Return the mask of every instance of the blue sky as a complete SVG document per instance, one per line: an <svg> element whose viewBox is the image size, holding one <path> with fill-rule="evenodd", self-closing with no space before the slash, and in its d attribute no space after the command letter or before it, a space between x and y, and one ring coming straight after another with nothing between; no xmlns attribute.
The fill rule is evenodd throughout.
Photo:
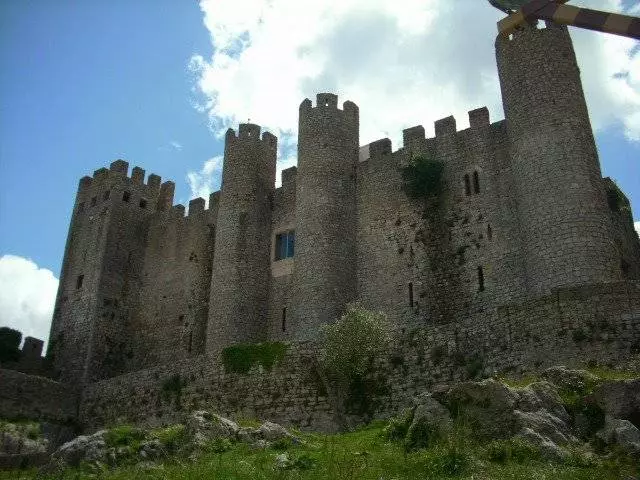
<svg viewBox="0 0 640 480"><path fill-rule="evenodd" d="M0 301L0 324L22 322L23 330L46 336L53 294L42 301L40 291L55 291L55 279L59 274L69 219L79 178L119 157L176 183L176 202L186 203L194 195L207 193L219 184L221 131L248 119L267 127L280 138L280 168L294 164L298 106L303 97L327 90L357 102L361 109L361 144L389 135L398 149L402 128L422 123L433 135L432 121L454 113L460 129L466 127L466 111L487 104L494 120L502 118L493 53L494 24L501 14L478 0L461 0L475 19L458 35L459 11L452 11L445 0L424 0L398 10L396 0L356 0L305 2L289 0L184 1L168 0L84 0L6 0L0 3L0 198L0 255L20 257L9 272L27 270L22 282L29 295L9 289ZM640 219L640 56L632 44L588 31L574 34L604 174L613 177L627 193ZM582 3L639 11L638 2L611 0L587 0ZM18 318L25 304L42 302L39 312L25 312L25 321ZM9 315L4 302L22 299ZM15 274L5 275L2 285L15 284Z"/></svg>

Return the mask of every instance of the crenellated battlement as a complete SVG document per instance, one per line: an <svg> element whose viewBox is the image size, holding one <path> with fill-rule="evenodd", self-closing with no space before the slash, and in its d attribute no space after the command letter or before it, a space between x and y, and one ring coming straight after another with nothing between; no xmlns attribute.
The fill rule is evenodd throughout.
<svg viewBox="0 0 640 480"><path fill-rule="evenodd" d="M260 136L261 126L256 124L243 123L245 124L239 124L238 135L234 129L230 128L226 131L225 138L225 143L230 144L240 141L247 141L254 142L261 141L263 145L275 150L277 147L277 137L266 131L262 133L262 137Z"/></svg>
<svg viewBox="0 0 640 480"><path fill-rule="evenodd" d="M318 93L316 96L316 106L314 107L310 99L306 99L301 102L299 109L301 121L303 117L316 115L331 116L336 114L352 121L359 121L359 108L353 101L344 101L342 109L338 108L338 96L330 93Z"/></svg>

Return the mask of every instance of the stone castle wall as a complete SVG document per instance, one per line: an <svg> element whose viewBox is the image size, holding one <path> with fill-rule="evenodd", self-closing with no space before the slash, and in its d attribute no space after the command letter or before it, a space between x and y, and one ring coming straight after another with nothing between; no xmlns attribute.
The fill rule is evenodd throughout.
<svg viewBox="0 0 640 480"><path fill-rule="evenodd" d="M378 395L371 398L373 416L389 416L407 406L414 396L438 385L477 376L500 374L514 375L560 364L576 367L594 364L622 367L640 352L640 284L635 282L560 289L545 297L479 313L458 324L424 325L398 329L397 336L387 356L380 359L376 369ZM80 410L80 420L89 430L118 421L145 422L155 424L176 422L187 412L196 409L210 409L232 417L266 419L306 429L333 430L338 427L337 407L318 371L313 349L310 345L294 344L283 362L269 372L254 370L247 374L227 373L212 357L202 356L93 383L84 390ZM176 375L185 382L179 394L164 387Z"/></svg>

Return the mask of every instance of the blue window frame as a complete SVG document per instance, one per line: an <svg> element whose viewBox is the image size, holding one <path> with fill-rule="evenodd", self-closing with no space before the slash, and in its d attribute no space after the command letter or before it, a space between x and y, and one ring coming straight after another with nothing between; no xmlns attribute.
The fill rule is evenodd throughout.
<svg viewBox="0 0 640 480"><path fill-rule="evenodd" d="M293 257L294 256L295 242L295 231L291 230L291 231L280 233L276 235L275 250L275 261Z"/></svg>

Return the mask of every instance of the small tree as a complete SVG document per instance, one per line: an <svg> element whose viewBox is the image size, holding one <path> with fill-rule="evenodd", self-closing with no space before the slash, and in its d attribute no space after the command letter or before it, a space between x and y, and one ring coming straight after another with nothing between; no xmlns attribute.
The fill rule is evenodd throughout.
<svg viewBox="0 0 640 480"><path fill-rule="evenodd" d="M375 409L375 397L385 392L387 387L386 382L374 374L372 369L375 358L384 352L390 340L388 324L384 314L367 310L357 304L349 304L340 319L334 323L323 327L324 338L321 353L321 360L323 368L334 381L335 392L341 400L335 406L340 409L342 404L347 412L362 415L371 414ZM343 422L348 423L344 417Z"/></svg>
<svg viewBox="0 0 640 480"><path fill-rule="evenodd" d="M348 304L345 312L337 322L323 327L324 338L323 351L323 363L327 369L342 376L348 380L365 374L375 356L383 352L390 339L386 317L383 313L370 311L357 304Z"/></svg>
<svg viewBox="0 0 640 480"><path fill-rule="evenodd" d="M22 338L22 334L20 331L6 327L0 327L0 362L11 362L18 361L20 357L20 345Z"/></svg>
<svg viewBox="0 0 640 480"><path fill-rule="evenodd" d="M424 156L414 156L409 164L402 169L402 176L404 184L404 189L408 196L415 198L425 198L435 196L440 193L442 176L444 168L444 164L437 160Z"/></svg>

